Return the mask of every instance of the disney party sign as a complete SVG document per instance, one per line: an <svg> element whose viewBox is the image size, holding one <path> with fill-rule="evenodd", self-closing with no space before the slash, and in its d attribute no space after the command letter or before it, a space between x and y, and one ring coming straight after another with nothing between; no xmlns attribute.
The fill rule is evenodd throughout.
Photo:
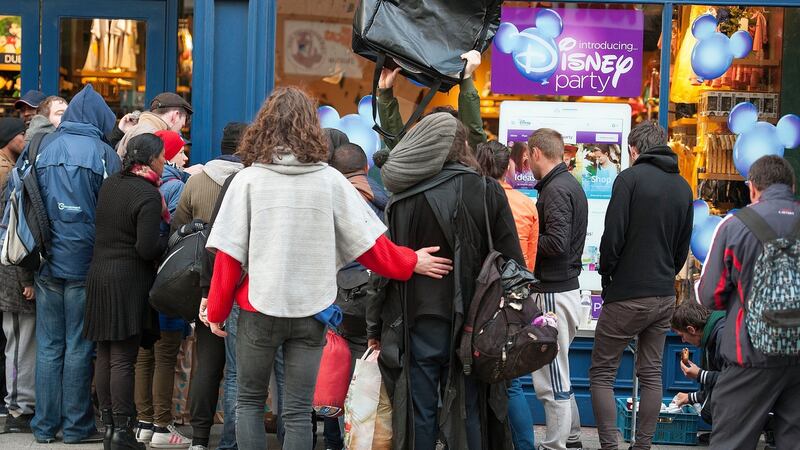
<svg viewBox="0 0 800 450"><path fill-rule="evenodd" d="M642 51L644 16L642 10L570 9L556 9L513 7L503 7L500 26L495 37L492 52L492 92L503 94L636 97L641 94L642 78Z"/></svg>

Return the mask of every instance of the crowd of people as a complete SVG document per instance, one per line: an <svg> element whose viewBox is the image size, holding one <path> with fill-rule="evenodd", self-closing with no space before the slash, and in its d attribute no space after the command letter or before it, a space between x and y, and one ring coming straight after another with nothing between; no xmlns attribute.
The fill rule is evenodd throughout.
<svg viewBox="0 0 800 450"><path fill-rule="evenodd" d="M478 94L469 75L480 61L469 53L457 110L437 108L374 157L381 181L369 176L367 155L341 132L320 128L315 100L296 87L275 88L251 124L231 123L225 126L218 159L189 167L181 131L194 110L174 92L157 95L146 112L117 118L89 84L71 100L29 94L20 105L23 119L0 118L0 183L16 168L33 164L53 235L47 257L35 273L18 266L0 266L0 301L5 339L5 432L32 433L38 443L103 443L105 449L207 448L222 386L225 423L218 449L266 449L264 414L272 373L279 387L273 395L282 447L293 450L313 449L317 436L312 402L328 328L345 337L355 361L370 347L379 350L379 366L392 406L393 449L583 449L579 414L571 384L569 350L581 320L579 282L588 218L587 196L564 162L564 140L556 130L541 128L529 136L525 158L536 181L536 204L505 182L515 157L510 148L487 140L480 121ZM735 215L724 220L717 230L697 291L697 302L676 303L674 280L687 259L693 219L692 191L681 177L665 131L656 122L643 122L627 138L632 166L617 176L606 216L600 259L604 304L597 326L590 373L592 404L603 450L618 448L614 383L624 348L638 339L637 375L641 383L639 423L632 449L650 449L662 403L662 352L670 328L703 351L702 364L681 363L686 376L700 381L702 391L677 395L676 404L702 404L701 415L713 424L711 449L753 449L769 420L778 449L796 448L800 438L800 357L766 357L750 343L745 302L752 285L753 263L762 250L758 240ZM533 421L520 379L489 385L465 373L455 352L481 264L492 247L535 274L532 302L557 318L559 351L554 361L531 375L546 418L545 438L535 444ZM206 246L214 256L201 281L203 296L195 323L156 312L147 300L170 236L196 221L212 225ZM782 236L798 236L799 205L793 198L795 179L791 167L780 157L763 157L752 166L748 182L754 209ZM189 396L192 436L184 436L172 423L175 365L181 344L190 332L195 334L195 364ZM339 327L330 322L342 270L368 274L367 302ZM392 90L397 71L384 70L379 83L378 110L384 128L396 132L404 126ZM324 419L325 449L343 449L343 432L338 419ZM35 161L29 160L33 136L42 134Z"/></svg>

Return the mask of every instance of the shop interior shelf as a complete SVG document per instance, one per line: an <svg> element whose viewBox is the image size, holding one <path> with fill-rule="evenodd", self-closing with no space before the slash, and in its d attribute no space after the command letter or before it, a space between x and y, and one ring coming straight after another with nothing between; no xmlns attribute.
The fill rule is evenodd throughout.
<svg viewBox="0 0 800 450"><path fill-rule="evenodd" d="M697 175L698 179L703 180L712 180L735 181L744 181L744 178L737 174L727 174L705 173L698 173Z"/></svg>
<svg viewBox="0 0 800 450"><path fill-rule="evenodd" d="M84 71L76 71L76 76L85 77L108 78L126 78L135 79L140 75L136 72L124 71L112 72L114 71Z"/></svg>

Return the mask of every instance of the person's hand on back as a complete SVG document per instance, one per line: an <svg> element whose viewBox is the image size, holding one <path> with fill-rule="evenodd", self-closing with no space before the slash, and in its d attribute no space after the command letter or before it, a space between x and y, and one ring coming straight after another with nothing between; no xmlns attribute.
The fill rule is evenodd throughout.
<svg viewBox="0 0 800 450"><path fill-rule="evenodd" d="M387 89L392 88L396 78L401 69L399 68L392 70L385 68L383 68L379 79L378 86L381 89Z"/></svg>
<svg viewBox="0 0 800 450"><path fill-rule="evenodd" d="M418 250L416 252L418 259L417 263L414 269L415 273L436 279L440 279L447 275L453 268L451 259L433 256L433 253L437 252L441 249L438 247L429 247Z"/></svg>
<svg viewBox="0 0 800 450"><path fill-rule="evenodd" d="M472 50L468 52L461 55L461 59L466 60L466 66L464 70L464 78L469 78L481 64L481 54L476 50Z"/></svg>

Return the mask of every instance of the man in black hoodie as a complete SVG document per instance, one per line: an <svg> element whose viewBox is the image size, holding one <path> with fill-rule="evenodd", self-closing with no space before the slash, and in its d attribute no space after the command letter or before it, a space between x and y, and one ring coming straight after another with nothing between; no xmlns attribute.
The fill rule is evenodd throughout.
<svg viewBox="0 0 800 450"><path fill-rule="evenodd" d="M623 351L631 340L638 336L638 355L636 371L641 387L641 403L639 409L639 424L633 449L650 449L662 398L662 355L665 338L676 303L674 282L687 257L691 234L693 213L691 188L679 173L677 156L667 145L667 133L656 122L648 121L637 126L630 134L628 141L632 167L619 174L615 181L606 214L605 227L600 246L600 273L602 277L604 305L597 325L590 372L592 402L602 450L617 448L616 408L614 400L613 385Z"/></svg>
<svg viewBox="0 0 800 450"><path fill-rule="evenodd" d="M539 216L539 236L535 268L535 275L540 282L535 287L537 304L542 311L555 313L558 319L558 334L559 351L555 361L532 374L533 383L538 398L544 406L547 428L545 439L539 443L539 449L550 450L580 449L580 418L570 382L569 357L569 348L576 334L580 307L579 281L588 220L588 204L584 190L563 162L564 144L562 136L555 130L542 128L532 134L528 142L532 172L538 181L535 187L538 192L537 208Z"/></svg>

